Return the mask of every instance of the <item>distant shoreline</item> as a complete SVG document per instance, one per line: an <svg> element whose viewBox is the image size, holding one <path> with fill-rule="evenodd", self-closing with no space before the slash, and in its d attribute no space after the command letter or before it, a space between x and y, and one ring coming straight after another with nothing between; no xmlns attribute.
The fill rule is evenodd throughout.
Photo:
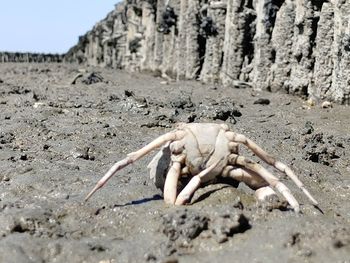
<svg viewBox="0 0 350 263"><path fill-rule="evenodd" d="M53 63L60 63L64 61L65 54L54 54L48 53L16 52L0 52L0 63L6 63L10 62L21 63L29 62L40 63L48 62Z"/></svg>

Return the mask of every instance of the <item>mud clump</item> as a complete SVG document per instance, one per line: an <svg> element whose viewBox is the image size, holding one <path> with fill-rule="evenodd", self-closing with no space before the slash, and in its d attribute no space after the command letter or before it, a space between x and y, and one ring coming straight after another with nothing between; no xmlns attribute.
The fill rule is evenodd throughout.
<svg viewBox="0 0 350 263"><path fill-rule="evenodd" d="M312 134L314 131L313 123L309 121L306 121L305 125L301 133L303 135Z"/></svg>
<svg viewBox="0 0 350 263"><path fill-rule="evenodd" d="M99 74L95 72L91 72L93 73L90 73L87 77L82 80L82 84L83 83L87 85L90 85L96 83L102 82L104 81L103 77Z"/></svg>
<svg viewBox="0 0 350 263"><path fill-rule="evenodd" d="M340 139L333 136L326 136L322 133L317 133L305 138L304 143L302 147L304 151L303 158L305 160L310 161L328 166L333 166L335 162L345 154L344 144Z"/></svg>
<svg viewBox="0 0 350 263"><path fill-rule="evenodd" d="M249 220L245 215L241 213L233 214L226 213L215 219L214 220L211 224L211 230L214 235L215 240L219 243L222 243L227 241L229 237L231 237L235 234L239 233L243 233L251 228L251 225L249 224Z"/></svg>
<svg viewBox="0 0 350 263"><path fill-rule="evenodd" d="M140 96L136 95L133 91L128 90L124 90L124 94L121 98L114 96L110 97L109 100L113 102L117 108L117 112L121 114L126 112L129 114L140 115L145 116L150 114L150 109L148 109L149 107L148 102L145 97Z"/></svg>
<svg viewBox="0 0 350 263"><path fill-rule="evenodd" d="M237 122L236 117L240 117L243 115L242 114L239 109L232 100L228 99L223 99L219 101L213 100L207 101L203 101L199 106L196 112L197 119L217 120L226 121L234 124Z"/></svg>
<svg viewBox="0 0 350 263"><path fill-rule="evenodd" d="M148 106L148 104L146 98L140 96L134 95L136 94L132 91L128 90L124 90L124 96L123 100L127 102L137 108L147 108Z"/></svg>
<svg viewBox="0 0 350 263"><path fill-rule="evenodd" d="M192 101L191 97L188 95L182 95L173 99L170 104L172 108L175 108L180 110L193 111L195 110L195 105Z"/></svg>
<svg viewBox="0 0 350 263"><path fill-rule="evenodd" d="M177 211L174 213L163 215L163 226L162 231L168 238L170 243L180 243L182 247L185 246L189 246L191 241L198 237L203 232L208 230L208 235L206 236L212 237L219 243L225 242L236 233L243 233L251 228L248 218L241 212L228 212L211 216L191 211L186 209L181 211Z"/></svg>
<svg viewBox="0 0 350 263"><path fill-rule="evenodd" d="M274 195L267 197L266 200L258 203L258 207L260 207L264 209L269 212L271 212L274 210L287 211L291 208L289 204L286 200L280 200L277 195Z"/></svg>
<svg viewBox="0 0 350 263"><path fill-rule="evenodd" d="M78 79L80 79L83 84L87 85L96 84L94 83L104 82L104 79L101 74L100 74L96 72L91 72L86 74L80 73L79 73L75 76L71 82L72 85L74 85L76 84Z"/></svg>
<svg viewBox="0 0 350 263"><path fill-rule="evenodd" d="M72 156L75 158L80 158L86 160L91 160L91 161L95 160L95 158L94 153L93 155L94 150L92 146L87 146L83 147L77 146L71 152Z"/></svg>
<svg viewBox="0 0 350 263"><path fill-rule="evenodd" d="M217 120L226 121L233 124L237 122L237 117L243 116L239 109L231 99L212 100L203 100L196 105L193 101L190 95L182 94L179 96L174 98L167 103L161 103L149 102L150 112L152 112L153 120L141 126L150 128L157 127L172 127L172 124L176 122L184 122L188 123L195 122L209 122Z"/></svg>
<svg viewBox="0 0 350 263"><path fill-rule="evenodd" d="M163 224L162 222L161 232L166 236L168 240L163 250L164 256L170 256L175 254L180 251L189 249L192 245L191 242L195 239L204 231L208 229L209 216L203 215L186 209L184 210L179 210L172 213L166 214L162 216Z"/></svg>
<svg viewBox="0 0 350 263"><path fill-rule="evenodd" d="M163 216L163 233L168 237L170 241L175 241L179 239L189 242L189 241L194 239L199 236L201 232L208 229L209 218L205 216L195 213L185 209L185 210L176 212L172 214L167 214Z"/></svg>
<svg viewBox="0 0 350 263"><path fill-rule="evenodd" d="M213 108L212 111L211 109L212 115L208 117L213 120L217 120L228 121L232 123L236 123L236 121L235 117L240 117L243 115L235 105L235 103L229 100L221 100L220 102L216 103L210 103Z"/></svg>
<svg viewBox="0 0 350 263"><path fill-rule="evenodd" d="M50 210L46 209L33 209L27 208L22 210L21 214L17 214L15 210L6 210L2 212L2 216L0 218L0 222L3 227L0 233L1 236L4 237L10 234L17 233L26 233L32 236L37 237L44 237L57 238L63 236L62 230L59 223L55 217Z"/></svg>

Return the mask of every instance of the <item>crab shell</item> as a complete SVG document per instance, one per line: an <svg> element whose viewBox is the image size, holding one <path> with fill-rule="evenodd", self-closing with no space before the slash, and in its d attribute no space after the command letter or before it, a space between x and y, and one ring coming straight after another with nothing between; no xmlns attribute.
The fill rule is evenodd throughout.
<svg viewBox="0 0 350 263"><path fill-rule="evenodd" d="M154 181L156 187L163 190L166 176L171 165L171 155L174 151L183 155L184 157L184 164L186 175L195 175L207 168L219 160L221 160L211 171L206 174L203 184L212 182L220 175L227 164L227 158L232 151L229 147L229 141L225 135L226 125L214 125L210 123L204 123L199 126L195 124L182 124L178 125L178 129L183 129L187 132L185 136L179 144L174 147L168 142L161 148L148 165L147 167L150 171L150 179ZM238 146L235 152L238 153Z"/></svg>

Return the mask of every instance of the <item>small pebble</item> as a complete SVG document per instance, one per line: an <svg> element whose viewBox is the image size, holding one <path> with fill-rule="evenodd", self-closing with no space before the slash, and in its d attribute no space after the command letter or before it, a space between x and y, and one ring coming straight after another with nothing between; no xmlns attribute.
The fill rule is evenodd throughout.
<svg viewBox="0 0 350 263"><path fill-rule="evenodd" d="M270 100L268 99L260 98L256 100L256 102L255 100L253 104L270 105L268 104L270 104Z"/></svg>
<svg viewBox="0 0 350 263"><path fill-rule="evenodd" d="M321 105L321 107L325 109L330 108L334 107L333 106L332 103L328 101L324 101Z"/></svg>

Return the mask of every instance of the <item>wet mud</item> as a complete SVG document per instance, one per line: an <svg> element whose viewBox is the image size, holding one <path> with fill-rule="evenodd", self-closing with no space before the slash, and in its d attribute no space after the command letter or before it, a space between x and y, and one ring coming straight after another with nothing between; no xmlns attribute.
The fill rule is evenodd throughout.
<svg viewBox="0 0 350 263"><path fill-rule="evenodd" d="M254 91L246 87L225 88L219 85L203 85L198 82L167 82L154 76L104 69L61 64L20 64L0 63L0 226L0 262L257 262L350 262L350 128L349 107L338 105L324 109L320 105L310 106L302 99L288 95ZM291 180L262 162L247 149L241 147L242 154L258 161L281 179L291 190L301 205L301 214L295 214L283 198L258 203L252 190L243 184L218 183L203 187L195 193L189 205L177 207L164 204L161 192L149 177L147 166L155 152L121 171L88 201L84 203L84 197L113 163L173 128L177 122L225 122L234 130L254 140L264 149L291 167L319 202L319 209L313 206Z"/></svg>

